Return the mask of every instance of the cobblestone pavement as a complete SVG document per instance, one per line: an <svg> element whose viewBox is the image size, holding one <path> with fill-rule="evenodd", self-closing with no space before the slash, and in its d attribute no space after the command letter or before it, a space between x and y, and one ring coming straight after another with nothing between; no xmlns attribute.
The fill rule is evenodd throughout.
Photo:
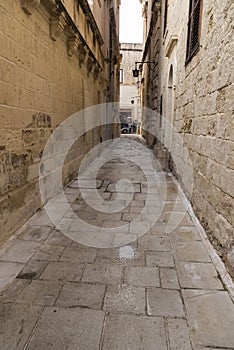
<svg viewBox="0 0 234 350"><path fill-rule="evenodd" d="M93 247L81 244L77 241L71 240L54 227L44 209L37 212L18 233L0 252L0 350L25 349L29 350L62 349L99 350L183 350L234 349L234 307L231 299L221 280L201 239L197 227L186 210L183 198L171 176L162 173L155 168L146 170L157 176L157 189L153 192L147 188L146 177L136 164L127 161L122 158L111 159L99 171L97 179L98 190L104 201L114 201L117 197L115 184L119 179L126 178L133 182L134 195L131 203L120 211L110 214L94 210L86 203L75 179L66 189L65 193L75 213L95 227ZM102 238L102 228L118 227L123 224L128 225L128 232L111 236L110 248L96 248L95 243L103 241L103 246L109 241L105 234ZM148 225L148 232L141 237L143 226L139 225L137 232L131 231L131 222L140 215L146 204L147 195L150 203L147 213L142 219L143 225ZM123 142L119 146L123 153L141 152L140 146L131 147ZM91 199L93 190L88 179L83 178L83 190ZM175 223L180 218L180 224L168 231L168 221L173 211ZM154 224L154 217L161 207L162 211L156 224ZM128 192L126 187L120 200L124 206L124 196ZM113 242L120 243L121 239L123 244L117 248ZM133 241L126 244L125 237ZM70 218L65 216L63 222Z"/></svg>

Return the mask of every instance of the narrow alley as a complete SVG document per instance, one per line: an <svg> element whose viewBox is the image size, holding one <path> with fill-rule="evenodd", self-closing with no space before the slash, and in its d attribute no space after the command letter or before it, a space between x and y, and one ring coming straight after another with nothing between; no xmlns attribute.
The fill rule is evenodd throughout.
<svg viewBox="0 0 234 350"><path fill-rule="evenodd" d="M82 176L81 188L74 179L65 190L66 197L74 211L72 216L81 218L95 229L84 237L79 226L72 230L76 233L71 240L54 227L43 209L33 216L29 221L1 251L1 272L5 273L5 284L8 278L13 281L1 295L1 312L0 349L101 349L110 350L139 349L182 350L211 348L233 349L234 337L232 326L234 320L233 303L223 284L212 260L214 252L208 251L203 243L199 228L187 210L185 197L174 182L173 178L147 159L147 154L143 149L144 140L136 136L118 139L108 146L112 159L99 169L96 183L98 192L105 202L115 209L115 213L105 213L93 209L86 203L88 198L94 202L96 188L92 188L90 176L94 161ZM117 192L116 183L122 179L128 179L133 185L132 200L126 207L126 201L130 192L124 187ZM147 188L146 175L156 179L158 189ZM167 227L171 215L180 216L179 224L175 223L175 227ZM135 164L127 160L131 154L133 160L137 158L141 159L145 173ZM140 218L138 229L132 230L131 223L136 217ZM150 203L146 214L142 215L147 199ZM112 206L116 199L118 194L120 202ZM121 229L123 224L129 226L128 230ZM159 217L155 226L154 222L156 213ZM63 219L71 220L71 215L66 215ZM73 221L65 221L68 225L73 225ZM146 224L148 233L143 235ZM109 230L108 236L103 229Z"/></svg>
<svg viewBox="0 0 234 350"><path fill-rule="evenodd" d="M234 350L234 69L233 46L234 40L234 0L0 0L0 350Z"/></svg>

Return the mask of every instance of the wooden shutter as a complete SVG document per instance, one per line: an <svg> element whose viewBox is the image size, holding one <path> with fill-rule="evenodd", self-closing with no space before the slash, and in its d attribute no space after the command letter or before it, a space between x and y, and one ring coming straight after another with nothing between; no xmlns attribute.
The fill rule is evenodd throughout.
<svg viewBox="0 0 234 350"><path fill-rule="evenodd" d="M200 22L201 6L201 0L190 0L189 16L188 27L188 34L187 49L186 62L189 62L191 59L199 49L200 39Z"/></svg>
<svg viewBox="0 0 234 350"><path fill-rule="evenodd" d="M164 25L163 34L165 34L167 25L168 8L168 0L165 0L164 16Z"/></svg>

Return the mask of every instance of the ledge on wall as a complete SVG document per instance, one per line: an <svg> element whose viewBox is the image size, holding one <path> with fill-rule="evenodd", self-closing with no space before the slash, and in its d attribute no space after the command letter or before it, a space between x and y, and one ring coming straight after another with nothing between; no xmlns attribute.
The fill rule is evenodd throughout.
<svg viewBox="0 0 234 350"><path fill-rule="evenodd" d="M175 46L178 40L178 35L176 34L172 34L169 39L169 41L166 47L165 56L169 58L173 49Z"/></svg>
<svg viewBox="0 0 234 350"><path fill-rule="evenodd" d="M33 11L33 9L37 7L38 5L39 7L40 1L41 0L20 0L20 4L22 8L27 15L31 15Z"/></svg>

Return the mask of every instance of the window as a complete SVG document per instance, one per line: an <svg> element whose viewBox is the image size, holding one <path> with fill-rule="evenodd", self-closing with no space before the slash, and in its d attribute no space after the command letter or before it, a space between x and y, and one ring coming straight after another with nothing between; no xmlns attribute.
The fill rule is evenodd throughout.
<svg viewBox="0 0 234 350"><path fill-rule="evenodd" d="M123 84L123 69L120 69L119 74L120 72L120 84Z"/></svg>
<svg viewBox="0 0 234 350"><path fill-rule="evenodd" d="M162 126L162 120L163 106L163 97L161 94L160 99L160 114L159 119L160 117L159 122L159 128L163 127Z"/></svg>
<svg viewBox="0 0 234 350"><path fill-rule="evenodd" d="M200 43L200 34L201 14L201 4L202 0L190 0L189 14L188 25L188 35L187 44L186 63L187 63L191 60L194 55L198 52Z"/></svg>
<svg viewBox="0 0 234 350"><path fill-rule="evenodd" d="M168 0L165 0L164 15L164 24L163 35L165 35L167 24L168 9Z"/></svg>

